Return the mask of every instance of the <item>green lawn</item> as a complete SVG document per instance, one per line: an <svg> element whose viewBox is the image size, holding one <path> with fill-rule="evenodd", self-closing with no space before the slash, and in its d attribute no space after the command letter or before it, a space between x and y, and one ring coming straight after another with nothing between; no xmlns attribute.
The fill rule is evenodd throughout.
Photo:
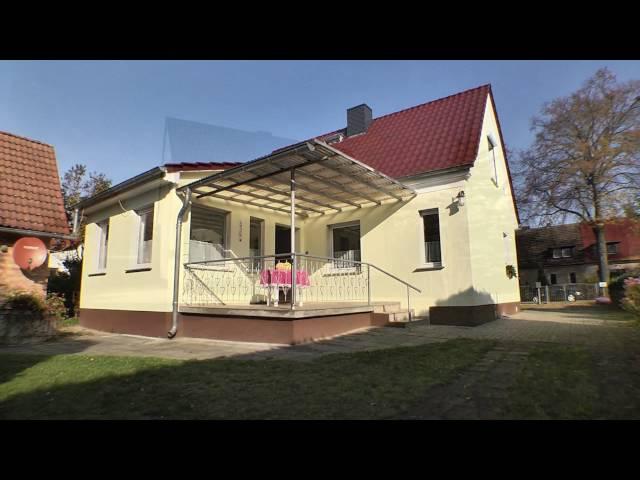
<svg viewBox="0 0 640 480"><path fill-rule="evenodd" d="M638 317L614 305L598 305L590 301L581 301L577 302L553 302L546 304L521 304L522 310L532 310L558 312L564 314L572 314L587 319L613 321L638 322Z"/></svg>
<svg viewBox="0 0 640 480"><path fill-rule="evenodd" d="M599 396L598 379L593 376L593 359L587 350L577 347L552 345L538 347L531 352L524 367L514 375L514 382L511 386L505 413L509 418L550 419L594 418Z"/></svg>
<svg viewBox="0 0 640 480"><path fill-rule="evenodd" d="M460 339L441 343L412 347L325 356L309 362L219 359L203 361L180 361L154 358L64 355L50 357L8 354L0 354L0 419L383 419L411 416L416 407L428 417L441 415L437 408L445 408L463 395L480 410L489 401L501 418L512 419L640 419L640 371L636 351L591 349L561 345L501 344L489 341ZM507 346L505 352L527 349L529 353L516 362L497 363L499 370L470 369L497 345ZM475 383L459 376L462 371L474 372ZM505 395L494 396L497 385ZM438 384L443 388L429 390Z"/></svg>
<svg viewBox="0 0 640 480"><path fill-rule="evenodd" d="M247 361L228 359L201 361L180 361L152 358L60 355L48 358L35 356L3 354L0 358L0 419L135 419L158 418L213 419L361 419L390 418L404 413L409 406L423 398L429 387L437 383L451 381L456 372L477 362L492 346L493 342L460 339L440 344L326 356L310 362L280 361Z"/></svg>

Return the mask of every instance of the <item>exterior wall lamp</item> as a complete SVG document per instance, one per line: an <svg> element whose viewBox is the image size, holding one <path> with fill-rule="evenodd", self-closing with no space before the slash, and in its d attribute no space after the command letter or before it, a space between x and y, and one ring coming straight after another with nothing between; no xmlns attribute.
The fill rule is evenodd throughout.
<svg viewBox="0 0 640 480"><path fill-rule="evenodd" d="M464 206L465 202L465 193L464 191L460 191L457 196L458 205L461 207Z"/></svg>

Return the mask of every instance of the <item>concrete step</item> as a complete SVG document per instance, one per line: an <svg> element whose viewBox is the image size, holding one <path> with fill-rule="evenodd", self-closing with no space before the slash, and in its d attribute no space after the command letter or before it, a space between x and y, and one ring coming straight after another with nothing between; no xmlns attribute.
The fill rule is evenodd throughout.
<svg viewBox="0 0 640 480"><path fill-rule="evenodd" d="M380 303L374 303L373 308L374 306L374 313L391 313L400 312L401 307L399 302L382 302Z"/></svg>
<svg viewBox="0 0 640 480"><path fill-rule="evenodd" d="M403 311L390 312L378 313L374 311L374 315L377 321L376 323L395 324L409 323L409 314L407 310L401 310ZM412 308L412 318L416 319L415 318L415 313Z"/></svg>

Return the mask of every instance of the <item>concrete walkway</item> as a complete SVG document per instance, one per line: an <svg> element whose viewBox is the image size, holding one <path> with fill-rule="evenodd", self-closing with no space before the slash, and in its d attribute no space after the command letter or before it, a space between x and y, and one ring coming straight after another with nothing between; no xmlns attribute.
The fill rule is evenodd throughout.
<svg viewBox="0 0 640 480"><path fill-rule="evenodd" d="M172 340L97 332L76 327L67 335L53 341L32 345L0 346L0 353L13 353L51 355L66 354L134 356L146 356L188 360L230 357L241 359L274 359L311 360L325 354L354 352L374 349L412 346L445 341L456 338L489 339L510 342L548 342L572 345L585 345L601 349L614 350L640 345L640 329L632 327L629 322L623 322L607 319L607 315L592 307L556 308L539 308L525 310L515 315L476 327L434 326L418 322L407 328L384 327L367 329L320 342L294 346L279 346L275 345L181 338Z"/></svg>

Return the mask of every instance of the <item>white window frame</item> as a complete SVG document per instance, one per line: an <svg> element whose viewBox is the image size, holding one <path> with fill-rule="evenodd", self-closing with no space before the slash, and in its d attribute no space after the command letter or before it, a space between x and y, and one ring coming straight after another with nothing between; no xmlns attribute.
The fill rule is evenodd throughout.
<svg viewBox="0 0 640 480"><path fill-rule="evenodd" d="M357 221L344 222L336 224L328 225L329 235L329 258L334 258L334 245L333 247L334 239L334 230L347 227L354 226L358 226L360 230L359 242L360 250L360 262L362 262L362 238L360 220L355 220ZM359 270L359 266L355 265L348 267L342 267L332 264L330 270L338 272L355 272Z"/></svg>
<svg viewBox="0 0 640 480"><path fill-rule="evenodd" d="M96 273L105 273L107 268L108 252L108 231L110 227L109 218L100 222L96 222L96 226L98 231L97 241L98 239L96 262L96 267L95 269ZM101 265L101 259L104 250L104 265Z"/></svg>
<svg viewBox="0 0 640 480"><path fill-rule="evenodd" d="M227 210L222 209L206 204L195 204L190 208L192 213L194 208L202 210L208 210L220 214L224 216L224 231L222 249L222 253L225 258L227 257L230 250L231 238L231 212ZM199 261L193 258L189 242L189 246L186 256L188 262ZM192 229L191 214L190 212L189 225L187 235L188 241L191 242L191 233Z"/></svg>
<svg viewBox="0 0 640 480"><path fill-rule="evenodd" d="M561 250L561 257L564 258L571 258L573 255L573 248L571 247L562 247ZM565 251L568 250L570 254L566 255L565 256Z"/></svg>
<svg viewBox="0 0 640 480"><path fill-rule="evenodd" d="M497 188L499 186L498 171L497 161L495 151L496 151L497 143L491 134L487 136L488 144L489 144L488 149L492 158L493 172L494 175L492 179Z"/></svg>
<svg viewBox="0 0 640 480"><path fill-rule="evenodd" d="M135 210L137 217L137 241L133 243L136 245L135 253L134 268L150 268L152 264L153 247L154 233L155 213L153 204ZM150 258L149 262L140 262L142 245L145 232L143 228L143 216L150 214L148 213L153 213L153 220L151 224L152 236L150 248L151 248Z"/></svg>
<svg viewBox="0 0 640 480"><path fill-rule="evenodd" d="M265 249L265 220L258 217L250 216L249 227L249 235L248 239L249 247L249 256L253 258L257 256L257 257L263 257ZM259 239L260 247L257 255L254 255L251 250L251 227L252 221L259 224L260 230L259 235ZM259 259L251 261L251 268L254 272L262 269L264 264L264 259L260 258Z"/></svg>
<svg viewBox="0 0 640 480"><path fill-rule="evenodd" d="M421 262L420 269L435 269L444 268L444 254L443 229L441 220L442 216L439 208L432 208L430 209L425 209L418 212L420 216L420 236L421 240L420 245L420 256ZM428 215L438 214L438 219L440 242L440 262L427 262L425 249L426 239L424 233L424 217Z"/></svg>
<svg viewBox="0 0 640 480"><path fill-rule="evenodd" d="M562 258L562 248L552 248L552 258L557 259ZM559 254L557 255L556 256L556 251Z"/></svg>

